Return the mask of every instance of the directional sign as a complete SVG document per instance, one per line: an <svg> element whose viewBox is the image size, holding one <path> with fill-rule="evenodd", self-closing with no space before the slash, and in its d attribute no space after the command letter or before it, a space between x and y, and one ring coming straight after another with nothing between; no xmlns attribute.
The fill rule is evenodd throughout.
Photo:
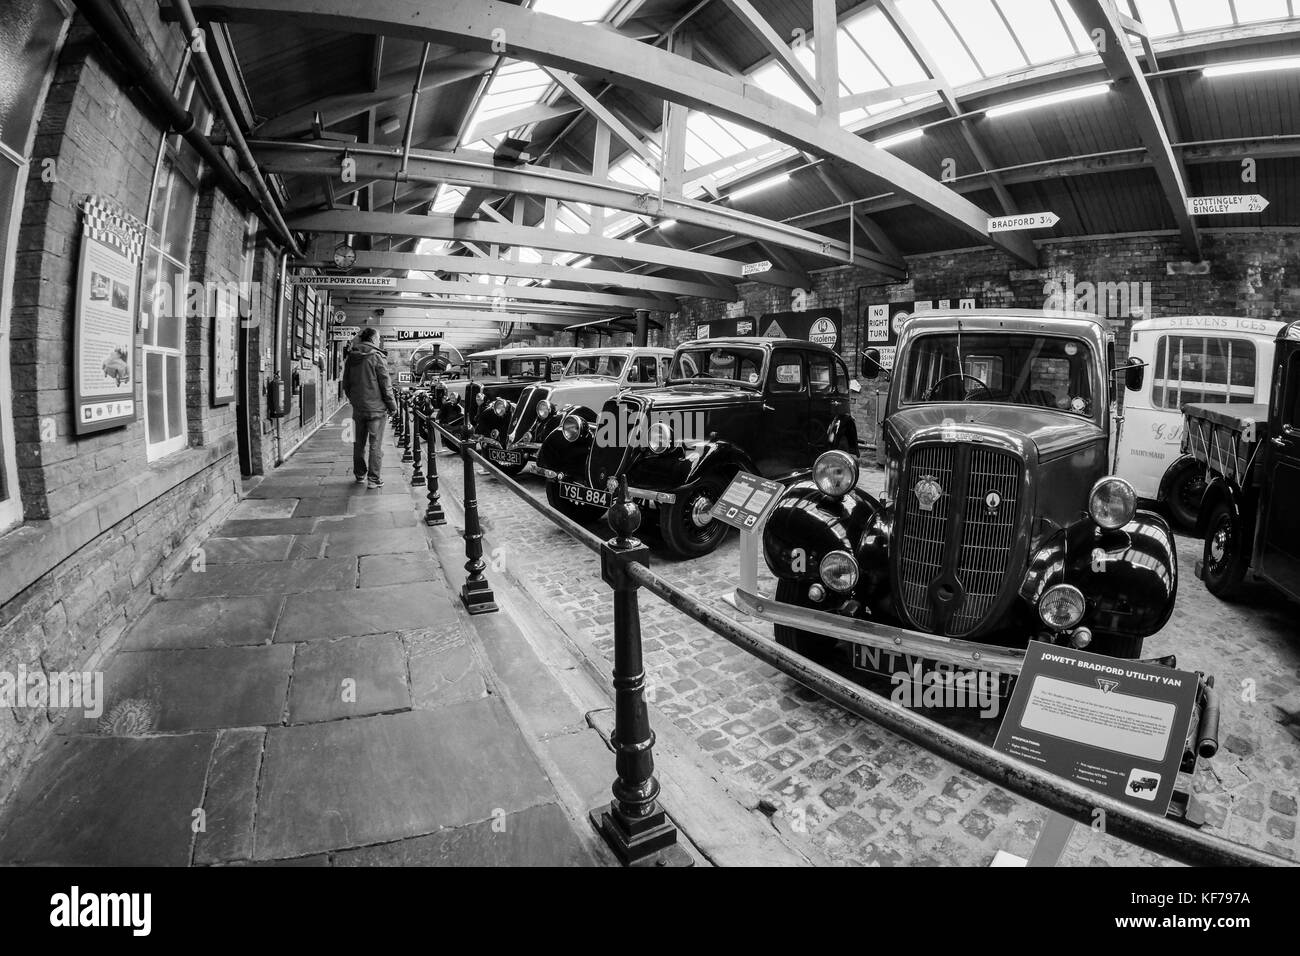
<svg viewBox="0 0 1300 956"><path fill-rule="evenodd" d="M1189 214L1194 216L1203 215L1254 214L1261 213L1269 204L1268 200L1257 194L1239 195L1192 197L1187 200L1187 209Z"/></svg>
<svg viewBox="0 0 1300 956"><path fill-rule="evenodd" d="M994 233L1020 231L1054 227L1059 221L1059 216L1052 212L1041 212L1039 213L1025 214L992 218L988 219L988 232Z"/></svg>
<svg viewBox="0 0 1300 956"><path fill-rule="evenodd" d="M771 270L773 266L772 262L767 260L757 262L742 264L742 276L749 276L764 273Z"/></svg>
<svg viewBox="0 0 1300 956"><path fill-rule="evenodd" d="M289 281L293 284L309 285L321 288L394 288L397 281L394 277L372 276L330 276L298 275L290 277Z"/></svg>
<svg viewBox="0 0 1300 956"><path fill-rule="evenodd" d="M330 341L350 341L359 333L360 329L355 327L335 327L330 329Z"/></svg>

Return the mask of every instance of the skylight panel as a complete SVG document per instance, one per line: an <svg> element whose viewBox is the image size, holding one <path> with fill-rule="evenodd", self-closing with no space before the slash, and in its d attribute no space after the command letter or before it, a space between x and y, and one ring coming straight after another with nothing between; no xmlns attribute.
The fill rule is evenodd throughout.
<svg viewBox="0 0 1300 956"><path fill-rule="evenodd" d="M944 11L977 60L977 64L986 76L1002 74L1025 67L1026 61L991 0L941 0Z"/></svg>
<svg viewBox="0 0 1300 956"><path fill-rule="evenodd" d="M557 16L576 22L595 22L604 20L608 15L615 4L616 0L534 0L531 7L534 11Z"/></svg>
<svg viewBox="0 0 1300 956"><path fill-rule="evenodd" d="M963 46L950 25L931 0L900 0L897 7L901 15L915 30L947 80L955 86L981 79L983 75ZM927 74L882 12L872 9L863 18L862 27L855 35L868 55L879 66L890 86L925 80Z"/></svg>
<svg viewBox="0 0 1300 956"><path fill-rule="evenodd" d="M840 76L842 82L850 94L854 94L882 88L889 85L875 65L870 61L853 37L847 24L840 29L838 37L838 56Z"/></svg>
<svg viewBox="0 0 1300 956"><path fill-rule="evenodd" d="M1234 5L1239 23L1246 23L1285 18L1289 16L1287 0L1235 0Z"/></svg>
<svg viewBox="0 0 1300 956"><path fill-rule="evenodd" d="M765 92L788 102L800 108L811 112L814 108L813 102L779 63L772 61L754 71L750 76L751 80Z"/></svg>
<svg viewBox="0 0 1300 956"><path fill-rule="evenodd" d="M1095 47L1090 34L1083 26L1069 4L1066 0L1060 0L1056 4L1068 26L1071 36L1079 49L1084 52L1095 51Z"/></svg>
<svg viewBox="0 0 1300 956"><path fill-rule="evenodd" d="M1186 32L1208 29L1234 24L1229 0L1180 0L1176 0L1179 18Z"/></svg>
<svg viewBox="0 0 1300 956"><path fill-rule="evenodd" d="M1180 32L1178 23L1174 16L1169 0L1137 0L1137 6L1139 17L1146 26L1152 37L1157 37L1174 35Z"/></svg>
<svg viewBox="0 0 1300 956"><path fill-rule="evenodd" d="M1053 5L1045 0L996 0L1021 45L1034 63L1045 63L1074 56L1077 52Z"/></svg>

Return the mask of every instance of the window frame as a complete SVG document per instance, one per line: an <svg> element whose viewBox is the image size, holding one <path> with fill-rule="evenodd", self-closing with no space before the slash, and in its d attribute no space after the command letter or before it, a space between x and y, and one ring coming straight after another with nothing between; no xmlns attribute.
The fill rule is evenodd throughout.
<svg viewBox="0 0 1300 956"><path fill-rule="evenodd" d="M163 262L168 263L179 280L179 289L187 290L191 275L190 263L198 205L201 194L203 164L196 155L192 160L185 155L180 137L174 134L164 134L158 150L148 214L148 226L141 283L147 283L150 263L157 257L160 271L152 277L155 284L160 277ZM141 331L140 360L142 391L142 418L147 462L155 462L189 446L188 372L186 362L189 315L184 314L166 317L179 323L178 347L158 345L159 316L156 306L147 327ZM166 236L174 213L172 199L177 177L183 178L193 191L186 214L189 220L183 260L165 251ZM150 358L158 356L163 381L162 422L165 437L157 441L151 440ZM173 89L187 109L192 109L196 97L203 98L202 90L187 56ZM210 133L214 120L213 111L204 98L204 134ZM179 405L179 420L175 434L169 434L173 401ZM174 362L178 371L177 380L169 387L168 364ZM167 175L165 195L159 197L160 177ZM182 297L173 285L173 305ZM160 203L162 208L161 218L155 224L154 217Z"/></svg>
<svg viewBox="0 0 1300 956"><path fill-rule="evenodd" d="M1193 391L1199 393L1198 402L1222 400L1226 404L1252 404L1258 401L1258 382L1260 355L1258 344L1251 338L1242 336L1189 334L1178 331L1161 333L1156 345L1151 382L1151 406L1162 410L1176 412L1191 400L1184 398L1184 392ZM1182 360L1187 354L1186 343L1197 339L1203 342L1199 354L1204 362L1200 380L1185 379L1182 374ZM1211 342L1222 343L1220 354L1224 359L1225 381L1218 383L1207 379ZM1251 372L1249 386L1233 384L1234 363L1239 359L1233 349L1245 347L1240 358L1243 362L1249 360ZM1173 354L1172 342L1177 342L1179 360L1175 376L1170 376ZM1172 393L1177 395L1177 403L1170 405L1167 397ZM1215 391L1206 392L1209 385ZM1234 388L1243 391L1234 393Z"/></svg>

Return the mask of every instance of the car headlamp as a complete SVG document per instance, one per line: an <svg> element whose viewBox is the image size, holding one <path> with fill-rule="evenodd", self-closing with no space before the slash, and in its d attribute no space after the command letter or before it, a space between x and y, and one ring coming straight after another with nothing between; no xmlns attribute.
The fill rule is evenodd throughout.
<svg viewBox="0 0 1300 956"><path fill-rule="evenodd" d="M1049 627L1055 630L1064 630L1074 627L1082 619L1086 607L1084 596L1078 588L1068 584L1057 584L1048 589L1040 599L1038 608L1041 620Z"/></svg>
<svg viewBox="0 0 1300 956"><path fill-rule="evenodd" d="M1093 487L1090 493L1088 506L1090 516L1102 529L1113 530L1121 528L1133 519L1136 509L1136 494L1131 484L1124 479L1112 476L1100 479Z"/></svg>
<svg viewBox="0 0 1300 956"><path fill-rule="evenodd" d="M647 445L650 452L654 454L661 454L671 448L673 439L672 431L669 425L663 422L658 422L651 426L648 434Z"/></svg>
<svg viewBox="0 0 1300 956"><path fill-rule="evenodd" d="M842 497L855 487L859 476L857 460L846 452L837 450L824 453L816 460L813 470L813 480L824 494L834 497Z"/></svg>
<svg viewBox="0 0 1300 956"><path fill-rule="evenodd" d="M494 414L499 417L505 417L508 410L508 404L504 398L498 398L492 402L491 409Z"/></svg>
<svg viewBox="0 0 1300 956"><path fill-rule="evenodd" d="M837 550L829 553L820 561L819 576L826 587L834 591L842 593L852 591L858 580L859 574L859 567L854 557L846 552Z"/></svg>
<svg viewBox="0 0 1300 956"><path fill-rule="evenodd" d="M552 411L552 405L545 399L539 401L536 407L536 416L538 420L544 420L549 417Z"/></svg>
<svg viewBox="0 0 1300 956"><path fill-rule="evenodd" d="M561 432L566 441L572 442L576 441L582 433L583 423L582 419L576 415L566 415L561 424Z"/></svg>

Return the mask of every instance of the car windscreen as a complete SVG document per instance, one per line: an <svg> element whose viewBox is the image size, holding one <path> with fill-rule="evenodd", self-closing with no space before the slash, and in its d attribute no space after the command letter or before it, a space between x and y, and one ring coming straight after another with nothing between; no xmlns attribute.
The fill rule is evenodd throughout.
<svg viewBox="0 0 1300 956"><path fill-rule="evenodd" d="M1045 407L1091 417L1098 387L1093 350L1085 340L1062 336L1009 332L949 332L921 335L912 341L905 359L900 394L903 405L933 402L974 402Z"/></svg>
<svg viewBox="0 0 1300 956"><path fill-rule="evenodd" d="M761 387L764 357L763 349L727 346L719 347L702 347L680 348L674 356L669 375L669 383L708 381L736 383L757 389Z"/></svg>
<svg viewBox="0 0 1300 956"><path fill-rule="evenodd" d="M501 360L501 366L502 374L511 378L519 377L540 378L545 377L547 366L547 358L543 356L532 356L524 358Z"/></svg>
<svg viewBox="0 0 1300 956"><path fill-rule="evenodd" d="M566 377L583 376L602 376L616 378L620 376L627 360L624 355L608 354L582 355L575 356L570 363L566 372Z"/></svg>

